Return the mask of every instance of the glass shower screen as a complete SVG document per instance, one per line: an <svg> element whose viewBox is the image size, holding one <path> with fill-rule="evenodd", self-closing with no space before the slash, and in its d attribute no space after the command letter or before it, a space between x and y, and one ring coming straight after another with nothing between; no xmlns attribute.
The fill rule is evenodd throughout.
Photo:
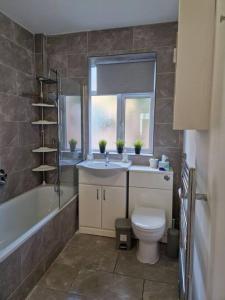
<svg viewBox="0 0 225 300"><path fill-rule="evenodd" d="M62 89L59 101L59 111L58 109L59 117L59 180L60 202L60 207L64 206L71 199L78 193L78 172L76 166L76 164L82 160L83 153L82 140L82 109L83 87L79 82L75 83L73 81L73 85L74 86L70 87L70 91L66 90L62 84Z"/></svg>

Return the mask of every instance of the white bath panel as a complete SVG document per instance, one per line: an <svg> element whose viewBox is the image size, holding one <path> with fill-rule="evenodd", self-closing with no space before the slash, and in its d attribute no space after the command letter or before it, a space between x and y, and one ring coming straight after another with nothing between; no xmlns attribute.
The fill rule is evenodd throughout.
<svg viewBox="0 0 225 300"><path fill-rule="evenodd" d="M44 147L40 147L36 149L31 150L33 151L31 152L40 153L44 153L55 152L58 150L55 148Z"/></svg>
<svg viewBox="0 0 225 300"><path fill-rule="evenodd" d="M32 122L33 125L54 125L58 123L54 121L41 120L36 121Z"/></svg>
<svg viewBox="0 0 225 300"><path fill-rule="evenodd" d="M52 171L56 169L56 167L55 166L45 165L41 165L38 167L31 170L35 172L39 172Z"/></svg>
<svg viewBox="0 0 225 300"><path fill-rule="evenodd" d="M52 104L42 103L32 103L32 106L39 107L54 107L52 108L56 107L56 106Z"/></svg>

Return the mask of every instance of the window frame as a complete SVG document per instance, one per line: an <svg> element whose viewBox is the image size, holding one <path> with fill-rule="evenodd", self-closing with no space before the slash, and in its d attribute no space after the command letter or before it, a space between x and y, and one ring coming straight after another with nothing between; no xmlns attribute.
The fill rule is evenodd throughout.
<svg viewBox="0 0 225 300"><path fill-rule="evenodd" d="M150 98L150 109L149 113L151 122L149 129L149 148L143 148L141 153L143 154L152 155L154 147L154 139L155 117L155 109L156 87L156 54L153 52L149 53L141 53L120 55L116 55L101 57L88 57L88 93L89 97L88 116L89 122L88 126L89 130L89 135L88 139L89 143L89 153L95 153L99 151L99 149L92 149L92 132L91 128L92 120L91 116L92 106L92 96L97 96L97 91L91 91L92 71L92 67L97 65L100 63L112 63L112 61L122 61L126 60L127 62L132 61L147 61L151 60L154 61L154 84L153 82L154 89L152 92L136 93L129 93L117 94L117 121L116 140L121 139L125 140L125 99L128 98L135 99L139 97L142 98ZM134 148L126 147L125 148L128 154L134 154ZM113 153L117 153L116 149L106 149Z"/></svg>
<svg viewBox="0 0 225 300"><path fill-rule="evenodd" d="M121 137L118 136L121 136L124 141L125 141L125 125L126 127L125 120L125 115L126 111L125 110L126 104L126 100L127 98L131 99L144 98L150 98L150 101L149 106L150 104L149 117L150 122L149 127L149 139L148 137L149 142L149 146L148 148L144 148L142 149L142 153L149 154L153 154L153 150L154 132L154 124L155 100L155 95L154 91L149 93L131 93L121 94L122 110L123 117L121 121L123 122L122 129L122 134L120 135L117 134L117 139ZM129 153L133 153L134 151L134 147L130 148L131 147L125 147L126 151ZM118 127L120 127L121 126L117 126L117 129L119 132Z"/></svg>

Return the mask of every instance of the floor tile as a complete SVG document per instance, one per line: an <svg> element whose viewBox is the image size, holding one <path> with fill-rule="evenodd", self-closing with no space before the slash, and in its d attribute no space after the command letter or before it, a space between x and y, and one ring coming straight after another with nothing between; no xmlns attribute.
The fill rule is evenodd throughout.
<svg viewBox="0 0 225 300"><path fill-rule="evenodd" d="M75 300L79 299L84 300L141 300L143 295L143 300L160 300L162 299L173 300L177 299L178 264L176 260L169 259L165 254L165 246L161 244L160 251L160 260L156 265L143 264L139 262L136 257L136 246L129 251L124 251L115 249L115 239L90 235L80 234L75 234L66 247L60 254L27 299L30 300Z"/></svg>
<svg viewBox="0 0 225 300"><path fill-rule="evenodd" d="M114 238L98 236L85 234L76 233L72 239L71 239L67 245L67 247L73 247L77 248L78 247L83 249L85 248L93 251L93 249L103 249L107 251L108 250L116 250L116 242Z"/></svg>
<svg viewBox="0 0 225 300"><path fill-rule="evenodd" d="M71 293L67 293L60 291L53 290L46 288L42 288L44 287L37 286L31 293L27 298L26 300L91 300L91 299L83 296L77 295Z"/></svg>
<svg viewBox="0 0 225 300"><path fill-rule="evenodd" d="M177 285L170 284L166 283L161 283L150 281L145 281L144 286L143 300L178 300L178 289Z"/></svg>
<svg viewBox="0 0 225 300"><path fill-rule="evenodd" d="M84 270L80 271L72 286L71 291L78 294L87 296L93 299L108 299L106 300L115 299L124 299L135 300L142 299L143 284L143 280L139 279L131 278L115 274L99 271L83 269Z"/></svg>
<svg viewBox="0 0 225 300"><path fill-rule="evenodd" d="M76 236L72 239L68 245L57 258L57 263L64 264L71 266L77 267L78 268L85 267L89 269L93 269L111 272L114 270L118 256L118 252L115 248L113 239L91 236L84 235L82 236L80 235Z"/></svg>
<svg viewBox="0 0 225 300"><path fill-rule="evenodd" d="M70 290L70 288L79 271L79 269L69 266L62 264L60 264L54 263L47 272L42 278L39 283L40 286L48 287L49 288L61 290L66 291Z"/></svg>
<svg viewBox="0 0 225 300"><path fill-rule="evenodd" d="M145 264L139 262L136 257L136 252L120 252L117 264L115 270L116 273L128 276L156 281L176 284L178 280L178 265L177 260L171 260L165 256L161 256L159 262L153 265Z"/></svg>

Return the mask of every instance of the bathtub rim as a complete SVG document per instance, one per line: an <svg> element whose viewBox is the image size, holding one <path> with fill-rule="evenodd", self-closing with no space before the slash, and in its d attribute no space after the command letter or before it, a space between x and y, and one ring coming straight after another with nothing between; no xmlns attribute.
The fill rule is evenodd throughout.
<svg viewBox="0 0 225 300"><path fill-rule="evenodd" d="M46 224L54 217L69 205L71 202L76 200L78 196L78 193L71 197L70 200L61 207L59 207L54 210L41 220L33 226L31 228L16 239L2 250L0 252L0 264L12 254L24 243L36 233L40 229ZM17 197L13 197L10 201L16 198ZM33 190L32 189L26 192L27 193ZM49 185L47 186L51 186L53 185Z"/></svg>

